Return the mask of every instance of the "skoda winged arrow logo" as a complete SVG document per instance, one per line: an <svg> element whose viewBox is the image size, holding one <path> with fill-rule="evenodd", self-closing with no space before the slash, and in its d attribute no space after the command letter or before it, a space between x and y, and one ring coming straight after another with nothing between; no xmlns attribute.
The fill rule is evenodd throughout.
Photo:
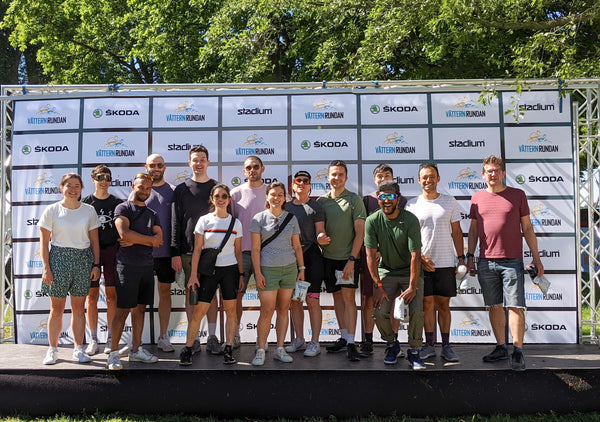
<svg viewBox="0 0 600 422"><path fill-rule="evenodd" d="M98 118L102 117L103 113L101 109L95 109L93 112L93 116L96 118Z"/></svg>
<svg viewBox="0 0 600 422"><path fill-rule="evenodd" d="M30 154L32 150L31 151L31 146L27 145L24 145L22 148L22 153L26 155Z"/></svg>
<svg viewBox="0 0 600 422"><path fill-rule="evenodd" d="M526 180L524 175L520 174L516 176L515 179L518 184L524 184Z"/></svg>
<svg viewBox="0 0 600 422"><path fill-rule="evenodd" d="M301 148L304 150L306 150L310 149L311 146L310 141L306 140L303 140L301 144Z"/></svg>
<svg viewBox="0 0 600 422"><path fill-rule="evenodd" d="M373 114L378 114L380 111L380 107L377 105L372 105L370 108L370 112Z"/></svg>

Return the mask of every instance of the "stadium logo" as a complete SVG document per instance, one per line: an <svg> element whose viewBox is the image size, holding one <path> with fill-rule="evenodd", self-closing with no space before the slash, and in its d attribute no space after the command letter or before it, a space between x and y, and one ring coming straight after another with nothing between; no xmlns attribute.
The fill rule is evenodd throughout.
<svg viewBox="0 0 600 422"><path fill-rule="evenodd" d="M553 212L542 203L538 203L536 206L531 209L531 222L533 226L542 227L558 227L562 226L562 220L556 217Z"/></svg>
<svg viewBox="0 0 600 422"><path fill-rule="evenodd" d="M54 180L53 177L46 172L44 172L36 178L32 186L25 188L25 195L31 196L46 195L53 195L60 194L61 192L59 187Z"/></svg>
<svg viewBox="0 0 600 422"><path fill-rule="evenodd" d="M559 151L558 145L552 145L547 135L539 129L531 133L530 133L527 139L527 144L523 144L518 146L519 152L532 153L550 153Z"/></svg>
<svg viewBox="0 0 600 422"><path fill-rule="evenodd" d="M200 121L202 122L206 120L206 116L200 113L193 101L185 100L178 104L175 108L173 112L165 115L165 120L168 122L195 122Z"/></svg>
<svg viewBox="0 0 600 422"><path fill-rule="evenodd" d="M275 148L270 148L264 141L263 137L255 133L253 133L246 138L243 144L245 146L236 148L235 153L236 155L241 156L256 155L254 156L267 155L275 155Z"/></svg>
<svg viewBox="0 0 600 422"><path fill-rule="evenodd" d="M309 120L336 119L344 119L344 112L338 111L331 101L324 97L313 104L313 111L305 112L305 119Z"/></svg>
<svg viewBox="0 0 600 422"><path fill-rule="evenodd" d="M113 187L131 187L133 184L132 180L122 180L118 178L114 178L116 179L112 179L110 186Z"/></svg>
<svg viewBox="0 0 600 422"><path fill-rule="evenodd" d="M487 188L487 184L479 179L477 172L469 167L460 170L457 176L454 181L450 181L448 184L448 189L457 189L462 190L467 189L478 190Z"/></svg>
<svg viewBox="0 0 600 422"><path fill-rule="evenodd" d="M272 108L261 108L257 106L249 108L245 108L245 107L237 109L237 115L271 115L274 113L273 112Z"/></svg>
<svg viewBox="0 0 600 422"><path fill-rule="evenodd" d="M486 145L485 140L473 140L469 139L467 140L453 140L448 142L449 147L452 148L484 148Z"/></svg>
<svg viewBox="0 0 600 422"><path fill-rule="evenodd" d="M96 157L135 157L135 150L130 149L123 139L117 135L113 135L107 139L104 145L104 148L96 150Z"/></svg>
<svg viewBox="0 0 600 422"><path fill-rule="evenodd" d="M552 104L543 104L539 103L535 104L530 104L527 103L523 104L519 104L519 111L553 111L555 110L555 106L552 102Z"/></svg>
<svg viewBox="0 0 600 422"><path fill-rule="evenodd" d="M189 151L191 148L199 146L203 145L201 144L189 144L191 143L179 144L174 143L168 145L167 148L168 151Z"/></svg>
<svg viewBox="0 0 600 422"><path fill-rule="evenodd" d="M474 109L477 107L476 102L466 96L464 96L456 102L454 107L452 109L446 110L445 114L447 118L478 118L487 116L485 110Z"/></svg>
<svg viewBox="0 0 600 422"><path fill-rule="evenodd" d="M540 257L547 258L560 258L561 254L560 255L560 250L549 250L543 249L545 250L540 250L539 253ZM533 255L530 250L525 250L524 253L524 258L533 258Z"/></svg>
<svg viewBox="0 0 600 422"><path fill-rule="evenodd" d="M56 109L55 107L50 104L46 104L39 108L35 116L29 117L26 124L33 125L60 124L65 124L67 120L66 116L62 116Z"/></svg>
<svg viewBox="0 0 600 422"><path fill-rule="evenodd" d="M416 147L408 145L408 143L403 135L400 135L395 131L387 135L383 141L384 145L379 145L375 147L375 154L414 154L416 151Z"/></svg>

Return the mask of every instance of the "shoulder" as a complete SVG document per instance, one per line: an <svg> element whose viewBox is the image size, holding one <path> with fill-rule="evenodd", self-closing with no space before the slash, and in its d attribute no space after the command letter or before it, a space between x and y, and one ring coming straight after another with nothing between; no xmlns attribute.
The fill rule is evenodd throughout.
<svg viewBox="0 0 600 422"><path fill-rule="evenodd" d="M93 200L94 198L92 194L91 194L81 199L82 204L83 203L89 204L93 203Z"/></svg>

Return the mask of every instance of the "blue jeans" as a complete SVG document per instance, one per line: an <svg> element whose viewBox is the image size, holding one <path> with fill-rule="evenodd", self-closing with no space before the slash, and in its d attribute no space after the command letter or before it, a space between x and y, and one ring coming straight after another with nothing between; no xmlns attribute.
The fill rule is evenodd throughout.
<svg viewBox="0 0 600 422"><path fill-rule="evenodd" d="M525 308L524 267L522 259L490 259L480 258L477 265L478 280L481 285L485 306L492 306L502 304L506 307Z"/></svg>

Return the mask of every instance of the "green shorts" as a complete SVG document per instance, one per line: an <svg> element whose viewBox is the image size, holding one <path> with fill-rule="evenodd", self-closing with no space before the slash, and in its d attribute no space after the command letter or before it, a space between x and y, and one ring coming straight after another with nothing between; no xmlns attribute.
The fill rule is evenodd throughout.
<svg viewBox="0 0 600 422"><path fill-rule="evenodd" d="M294 289L298 275L298 268L296 263L293 263L286 266L278 267L261 267L261 271L266 281L266 285L265 289L258 288L259 291L272 291L280 289Z"/></svg>
<svg viewBox="0 0 600 422"><path fill-rule="evenodd" d="M84 297L88 295L91 282L90 277L93 261L93 255L90 248L82 249L52 246L49 255L49 261L54 280L51 286L42 283L42 292L50 295L48 296L59 298L66 298L67 294L78 297Z"/></svg>

